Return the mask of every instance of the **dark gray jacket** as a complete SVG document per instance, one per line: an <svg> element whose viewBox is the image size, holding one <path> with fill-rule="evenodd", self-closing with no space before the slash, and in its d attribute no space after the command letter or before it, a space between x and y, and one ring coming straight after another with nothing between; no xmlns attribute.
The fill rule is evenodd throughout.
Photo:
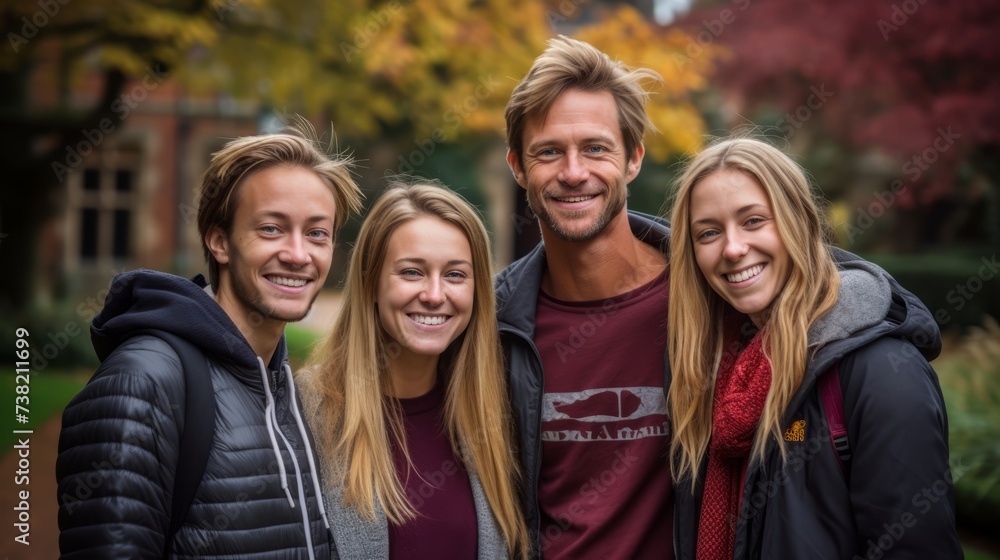
<svg viewBox="0 0 1000 560"><path fill-rule="evenodd" d="M525 517L531 535L533 551L539 550L540 517L538 499L538 481L541 465L541 407L544 389L544 383L541 359L533 341L535 327L536 305L546 261L544 246L540 244L528 254L510 265L499 274L495 280L499 329L509 375L509 389L519 437L521 466L523 475ZM628 211L629 224L635 237L661 250L664 254L668 254L669 226L665 221L637 212Z"/></svg>
<svg viewBox="0 0 1000 560"><path fill-rule="evenodd" d="M147 335L133 336L136 330L150 328L168 331L197 345L208 358L217 405L213 445L202 481L186 519L169 548L171 558L328 559L330 543L321 508L308 432L300 418L283 338L267 367L211 296L195 283L175 276L148 271L136 271L116 277L104 309L92 322L92 340L102 363L93 380L71 401L64 413L57 468L61 554L64 559L150 559L163 557L178 457L179 436L184 429L213 429L209 426L185 426L184 381L177 355L164 341Z"/></svg>
<svg viewBox="0 0 1000 560"><path fill-rule="evenodd" d="M752 461L748 467L735 536L734 559L849 560L856 558L962 558L956 531L951 467L949 467L947 417L937 377L928 362L940 353L941 335L928 309L880 269L844 251L834 250L842 280L838 303L833 310L810 330L810 360L804 380L786 411L783 426L804 422L804 440L787 442L788 460L783 465L776 445L770 445L764 462ZM837 363L852 457L842 473L830 436L818 388L819 377ZM676 482L675 555L678 560L694 560L704 470L693 493L689 479Z"/></svg>

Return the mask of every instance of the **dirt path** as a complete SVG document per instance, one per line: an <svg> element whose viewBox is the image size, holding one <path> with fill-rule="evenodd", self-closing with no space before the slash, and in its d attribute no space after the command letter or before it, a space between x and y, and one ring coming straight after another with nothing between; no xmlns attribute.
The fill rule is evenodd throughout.
<svg viewBox="0 0 1000 560"><path fill-rule="evenodd" d="M58 414L29 436L29 483L25 486L15 484L20 459L16 450L6 452L0 464L0 476L4 482L0 484L4 489L0 494L0 558L7 560L44 560L59 558L57 514L58 510L55 474L58 441L62 416ZM18 492L25 489L29 492L28 507L30 530L27 538L28 546L14 540L20 533L15 526L19 512L14 510L20 503Z"/></svg>

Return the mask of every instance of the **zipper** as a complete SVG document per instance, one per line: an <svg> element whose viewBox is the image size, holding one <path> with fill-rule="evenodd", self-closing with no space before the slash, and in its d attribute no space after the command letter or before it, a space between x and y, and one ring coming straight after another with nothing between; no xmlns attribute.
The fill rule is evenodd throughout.
<svg viewBox="0 0 1000 560"><path fill-rule="evenodd" d="M544 399L544 373L541 363L540 353L532 340L519 331L503 328L498 328L499 334L512 336L524 342L533 353L539 374L540 388L536 401L538 415L536 429L535 459L533 469L534 487L526 490L531 492L534 500L535 520L535 531L538 541L534 545L540 544L541 534L541 514L537 488L540 475L542 452L541 427L541 412ZM536 549L537 558L541 557Z"/></svg>

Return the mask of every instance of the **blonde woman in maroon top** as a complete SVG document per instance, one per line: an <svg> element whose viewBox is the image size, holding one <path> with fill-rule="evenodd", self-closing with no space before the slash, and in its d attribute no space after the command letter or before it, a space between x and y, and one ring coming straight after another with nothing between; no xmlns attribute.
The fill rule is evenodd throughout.
<svg viewBox="0 0 1000 560"><path fill-rule="evenodd" d="M336 558L487 558L527 556L527 533L516 494L517 468L498 339L488 236L475 211L460 197L441 185L424 182L419 184L394 183L373 205L359 233L343 294L343 307L329 338L318 347L306 369L304 399L322 463Z"/></svg>

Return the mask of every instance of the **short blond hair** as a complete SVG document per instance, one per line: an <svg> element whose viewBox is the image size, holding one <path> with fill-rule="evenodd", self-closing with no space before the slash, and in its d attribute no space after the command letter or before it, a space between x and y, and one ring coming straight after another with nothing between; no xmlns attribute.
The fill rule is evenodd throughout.
<svg viewBox="0 0 1000 560"><path fill-rule="evenodd" d="M646 131L655 129L646 112L646 105L649 95L643 84L649 81L662 84L663 79L656 71L644 68L630 68L587 43L560 35L549 40L547 48L536 60L527 74L515 88L505 110L506 132L508 148L521 159L523 148L522 139L525 126L530 121L544 117L558 96L571 89L593 92L607 91L613 96L617 109L620 128L627 157L631 157L642 143Z"/></svg>
<svg viewBox="0 0 1000 560"><path fill-rule="evenodd" d="M298 166L312 171L332 189L335 199L334 233L342 226L350 213L360 211L363 194L351 175L352 159L345 155L327 153L310 122L300 118L280 133L237 138L229 142L219 151L214 153L209 166L202 178L197 220L204 253L209 266L209 279L213 289L218 290L219 267L206 242L207 235L217 228L230 232L241 188L247 178L255 173L280 165Z"/></svg>

